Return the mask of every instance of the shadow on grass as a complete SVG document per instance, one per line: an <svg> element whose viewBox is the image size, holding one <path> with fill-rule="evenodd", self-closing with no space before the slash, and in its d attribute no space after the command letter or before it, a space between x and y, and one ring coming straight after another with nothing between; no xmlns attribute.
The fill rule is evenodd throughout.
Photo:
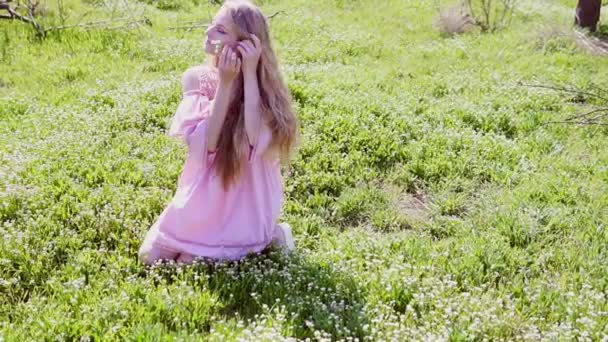
<svg viewBox="0 0 608 342"><path fill-rule="evenodd" d="M216 314L227 319L237 318L247 324L260 320L263 314L278 306L284 308L285 320L289 326L279 327L280 331L290 331L292 336L299 339L314 338L315 330L323 331L331 335L332 340L348 337L356 337L362 340L365 336L364 325L369 324L369 319L363 314L364 296L363 291L351 276L333 268L331 264L313 261L298 253L283 254L275 246L270 246L258 254L252 254L238 261L217 262L201 260L189 265L163 262L152 267L158 286L163 286L163 282L185 281L201 289L210 291L219 298L219 305ZM203 326L211 326L206 322L201 322Z"/></svg>

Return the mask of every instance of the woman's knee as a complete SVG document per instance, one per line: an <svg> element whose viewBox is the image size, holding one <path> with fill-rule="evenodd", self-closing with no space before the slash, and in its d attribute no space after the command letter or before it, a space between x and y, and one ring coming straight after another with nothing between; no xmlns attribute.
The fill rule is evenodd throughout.
<svg viewBox="0 0 608 342"><path fill-rule="evenodd" d="M180 253L176 260L177 262L182 263L192 263L196 256L188 253Z"/></svg>
<svg viewBox="0 0 608 342"><path fill-rule="evenodd" d="M151 248L144 248L147 246L143 246L139 249L138 254L138 258L140 262L146 265L150 265L157 261L152 258Z"/></svg>
<svg viewBox="0 0 608 342"><path fill-rule="evenodd" d="M138 257L141 263L148 265L151 265L162 259L169 259L173 260L177 257L177 253L165 250L161 248L144 244L141 247L138 253Z"/></svg>

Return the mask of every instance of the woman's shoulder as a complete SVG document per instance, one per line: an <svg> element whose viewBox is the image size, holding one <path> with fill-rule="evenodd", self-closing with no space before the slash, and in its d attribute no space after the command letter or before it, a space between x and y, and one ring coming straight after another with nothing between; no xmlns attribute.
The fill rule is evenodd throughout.
<svg viewBox="0 0 608 342"><path fill-rule="evenodd" d="M216 77L214 70L210 67L206 65L196 65L188 68L182 75L182 83L184 86L189 85L198 85L198 83L208 81L215 81Z"/></svg>
<svg viewBox="0 0 608 342"><path fill-rule="evenodd" d="M189 67L182 75L182 84L185 90L200 89L205 89L212 88L217 81L217 76L214 71L210 66L202 64L204 65L197 65Z"/></svg>
<svg viewBox="0 0 608 342"><path fill-rule="evenodd" d="M212 76L216 73L212 66L205 64L201 64L199 65L195 65L188 68L184 71L184 75L199 77L202 75L208 76Z"/></svg>

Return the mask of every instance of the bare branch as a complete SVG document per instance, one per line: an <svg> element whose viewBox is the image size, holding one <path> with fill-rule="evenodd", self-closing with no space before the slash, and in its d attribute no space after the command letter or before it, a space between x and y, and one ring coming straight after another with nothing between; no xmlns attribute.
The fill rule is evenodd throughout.
<svg viewBox="0 0 608 342"><path fill-rule="evenodd" d="M28 11L29 19L32 24L36 30L37 32L38 37L44 37L45 33L42 27L35 21L34 16L34 12L35 8L39 5L38 1L34 2L36 3L29 2L27 7Z"/></svg>
<svg viewBox="0 0 608 342"><path fill-rule="evenodd" d="M576 114L567 118L562 121L548 121L543 123L543 126L550 124L562 124L583 125L608 126L608 122L604 121L608 116L608 107L601 107L582 113ZM531 87L542 88L572 93L579 95L585 95L606 101L608 105L608 98L589 92L570 88L563 86L555 86L536 84L535 85L518 83L521 85ZM592 116L590 115L600 113Z"/></svg>
<svg viewBox="0 0 608 342"><path fill-rule="evenodd" d="M28 12L27 16L21 14L16 11L19 7L19 2L14 9L9 4L10 0L0 0L0 10L3 9L9 13L0 15L0 19L12 19L21 21L32 25L36 29L38 36L43 35L43 30L34 18L34 12L36 8L39 4L39 1L27 1L26 6Z"/></svg>
<svg viewBox="0 0 608 342"><path fill-rule="evenodd" d="M81 27L84 28L93 28L102 27L105 29L112 29L123 28L138 24L139 23L144 23L151 26L152 24L148 18L144 17L144 18L128 22L123 25L111 27L105 26L108 24L130 19L131 18L119 18L115 19L98 21L94 22L82 23L70 25L63 25L49 28L45 30L45 32L61 30L71 28Z"/></svg>
<svg viewBox="0 0 608 342"><path fill-rule="evenodd" d="M482 10L484 14L485 20L485 22L489 25L491 21L490 20L490 9L491 3L490 3L486 0L482 0L481 2Z"/></svg>
<svg viewBox="0 0 608 342"><path fill-rule="evenodd" d="M189 31L198 28L205 28L209 26L209 24L207 23L200 23L197 21L186 21L182 24L186 24L186 25L170 27L167 29L172 30L187 30ZM285 13L285 11L281 10L280 10L265 18L269 19L269 20L281 13Z"/></svg>
<svg viewBox="0 0 608 342"><path fill-rule="evenodd" d="M3 15L2 17L6 19L16 19L27 23L31 23L32 22L29 18L22 15L8 5L8 3L2 3L4 4L0 4L1 5L0 9L4 9L8 11L9 15Z"/></svg>
<svg viewBox="0 0 608 342"><path fill-rule="evenodd" d="M581 122L563 121L550 121L546 122L542 125L555 124L562 124L581 125L585 126L588 125L607 126L608 126L608 123L588 122Z"/></svg>
<svg viewBox="0 0 608 342"><path fill-rule="evenodd" d="M606 89L602 88L595 84L591 84L591 86L593 89L605 94L608 95L608 89Z"/></svg>
<svg viewBox="0 0 608 342"><path fill-rule="evenodd" d="M564 87L562 87L543 85L542 85L521 84L521 85L529 87L543 88L561 91L579 94L580 95L588 95L608 102L608 98L592 93L583 91L576 89L571 89Z"/></svg>
<svg viewBox="0 0 608 342"><path fill-rule="evenodd" d="M568 118L564 119L567 121L571 121L576 119L580 119L592 114L600 112L608 111L608 108L600 108L591 111L580 114L577 114Z"/></svg>
<svg viewBox="0 0 608 342"><path fill-rule="evenodd" d="M171 30L177 30L184 29L189 31L196 28L204 28L209 26L209 24L205 24L207 23L203 24L198 24L186 26L169 27L168 29Z"/></svg>
<svg viewBox="0 0 608 342"><path fill-rule="evenodd" d="M280 10L271 15L266 17L267 19L271 19L273 18L280 13L286 13L284 12L286 11Z"/></svg>
<svg viewBox="0 0 608 342"><path fill-rule="evenodd" d="M474 10L473 5L471 1L472 0L467 0L466 3L471 16L471 17L475 19L476 23L478 21L475 18L477 18L477 15Z"/></svg>
<svg viewBox="0 0 608 342"><path fill-rule="evenodd" d="M608 116L608 113L604 113L604 114L597 115L590 119L586 120L586 122L597 122L597 120L598 120L607 116ZM608 109L608 108L606 109L607 111Z"/></svg>

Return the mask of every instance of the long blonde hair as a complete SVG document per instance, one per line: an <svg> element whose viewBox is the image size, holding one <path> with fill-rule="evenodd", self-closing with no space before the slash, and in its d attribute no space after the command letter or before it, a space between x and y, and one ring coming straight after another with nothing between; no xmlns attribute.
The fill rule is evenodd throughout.
<svg viewBox="0 0 608 342"><path fill-rule="evenodd" d="M298 129L299 123L291 104L291 96L280 72L270 38L267 20L259 8L248 1L240 0L227 0L220 9L229 11L236 27L238 40L250 39L250 34L254 34L259 38L262 45L262 50L257 68L257 76L260 95L260 107L263 121L267 123L272 133L272 140L268 149L278 149L280 161L283 165L287 163L296 146L298 135ZM217 148L218 152L214 162L217 173L221 175L222 181L225 189L241 175L249 152L245 128L244 111L244 91L243 76L242 71L237 78L224 123L218 141Z"/></svg>

